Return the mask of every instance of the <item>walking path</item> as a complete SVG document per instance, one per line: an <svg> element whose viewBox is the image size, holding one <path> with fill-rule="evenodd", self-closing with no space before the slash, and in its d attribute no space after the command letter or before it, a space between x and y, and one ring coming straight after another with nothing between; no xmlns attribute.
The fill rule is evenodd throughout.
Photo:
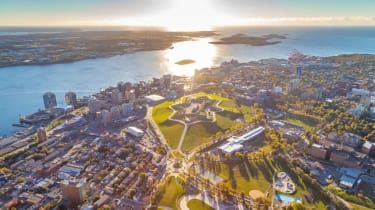
<svg viewBox="0 0 375 210"><path fill-rule="evenodd" d="M152 117L152 115L153 107L148 107L147 112L146 119L149 121L153 128L156 133L163 144L167 145L167 148L168 146L169 150L171 150L169 145L166 140L163 134L159 128L154 121Z"/></svg>
<svg viewBox="0 0 375 210"><path fill-rule="evenodd" d="M184 129L181 135L180 140L178 145L177 150L182 153L185 154L181 149L186 135L188 129L191 125L202 122L206 122L201 120L200 120L189 123L186 123L186 122L182 120L174 119L173 116L178 112L172 107L177 104L174 104L168 107L174 112L168 117L169 120L174 121L180 123L184 125ZM219 99L215 105L215 107L221 110L216 112L213 112L213 119L208 121L209 122L216 122L216 113L224 111L224 109L218 105L223 101L221 101ZM209 95L208 97L210 100L214 100ZM207 115L209 114L207 113L206 113Z"/></svg>
<svg viewBox="0 0 375 210"><path fill-rule="evenodd" d="M190 210L187 204L188 204L189 201L195 199L203 201L205 203L211 207L217 210L223 210L230 209L230 206L225 205L219 202L218 199L215 199L210 196L209 195L205 190L203 193L196 194L194 195L186 195L181 198L179 204L180 209L183 210Z"/></svg>

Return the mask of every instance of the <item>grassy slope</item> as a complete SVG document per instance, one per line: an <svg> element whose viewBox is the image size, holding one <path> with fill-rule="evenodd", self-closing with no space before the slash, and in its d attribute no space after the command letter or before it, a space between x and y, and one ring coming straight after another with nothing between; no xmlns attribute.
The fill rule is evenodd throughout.
<svg viewBox="0 0 375 210"><path fill-rule="evenodd" d="M184 141L182 145L182 150L186 150L188 151L193 149L198 146L209 142L213 136L221 130L215 123L207 122L200 122L202 123L197 123L190 126L187 131Z"/></svg>
<svg viewBox="0 0 375 210"><path fill-rule="evenodd" d="M219 167L219 171L214 172L225 180L225 185L234 190L240 192L247 194L250 190L256 189L265 192L269 186L272 181L272 177L274 166L271 162L270 167L266 166L264 161L249 161L245 163L233 165L223 164Z"/></svg>
<svg viewBox="0 0 375 210"><path fill-rule="evenodd" d="M155 122L159 127L161 131L166 139L167 143L173 148L177 148L184 127L182 124L172 121L168 120L168 117L174 112L168 107L176 102L174 101L169 101L156 105L153 109L153 111L152 116Z"/></svg>
<svg viewBox="0 0 375 210"><path fill-rule="evenodd" d="M304 121L304 119L297 117L299 116L294 116L290 114L288 114L282 119L284 120L290 123L290 124L298 126L303 128L307 131L309 131L313 129L316 125L317 124L311 121L313 120L308 121L306 118Z"/></svg>
<svg viewBox="0 0 375 210"><path fill-rule="evenodd" d="M250 190L256 189L265 192L270 189L269 188L272 181L272 175L276 169L278 172L283 170L281 166L276 164L272 160L267 160L268 162L264 160L258 160L256 161L245 161L241 164L231 165L221 163L220 165L214 173L225 179L224 184L230 188L238 192L242 192L248 194ZM295 182L297 186L297 192L292 196L302 197L306 194L308 194L307 188L301 179L293 177ZM306 203L303 204L309 207L314 207L318 209L325 209L322 202L319 201L313 205Z"/></svg>
<svg viewBox="0 0 375 210"><path fill-rule="evenodd" d="M186 150L190 150L200 145L204 144L208 142L215 136L217 132L223 132L226 130L231 128L237 124L233 121L239 117L243 114L246 121L251 118L252 118L255 111L252 107L242 105L238 107L234 100L222 97L218 95L200 92L193 95L195 97L209 96L211 99L221 101L219 105L226 111L216 114L216 120L217 120L215 124L209 123L199 123L194 125L189 128L186 134L182 149Z"/></svg>
<svg viewBox="0 0 375 210"><path fill-rule="evenodd" d="M217 126L224 130L230 129L234 124L235 126L235 123L231 118L230 116L226 116L222 114L218 113L216 115L216 122Z"/></svg>
<svg viewBox="0 0 375 210"><path fill-rule="evenodd" d="M204 202L200 200L196 199L194 199L190 200L187 204L188 208L191 210L213 210L215 209L211 207Z"/></svg>
<svg viewBox="0 0 375 210"><path fill-rule="evenodd" d="M234 100L222 97L218 95L200 92L200 93L193 94L193 97L198 97L207 96L214 100L221 101L220 106L226 111L216 114L216 123L198 123L191 126L188 130L186 134L182 149L188 151L208 142L219 132L223 132L231 128L237 124L234 120L242 116L244 117L245 121L249 122L253 120L257 110L253 107L242 105L238 106ZM184 97L175 101L168 101L155 106L153 112L153 116L154 120L158 125L160 129L163 133L169 145L174 149L177 147L184 127L182 124L168 120L168 117L173 113L169 106L177 102L178 100L183 101L185 97Z"/></svg>
<svg viewBox="0 0 375 210"><path fill-rule="evenodd" d="M178 209L177 206L177 201L185 192L184 188L181 186L177 178L173 177L171 177L168 181L165 191L161 199L159 204L162 206L166 206L170 207L174 209Z"/></svg>

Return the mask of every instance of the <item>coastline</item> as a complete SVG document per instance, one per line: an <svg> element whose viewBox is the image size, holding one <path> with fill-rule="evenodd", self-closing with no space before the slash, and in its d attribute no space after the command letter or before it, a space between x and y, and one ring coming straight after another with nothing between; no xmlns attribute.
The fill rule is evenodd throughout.
<svg viewBox="0 0 375 210"><path fill-rule="evenodd" d="M195 39L209 37L218 35L217 32L211 31L181 32L145 31L85 31L83 32L75 32L53 33L25 35L18 35L14 36L8 35L1 36L0 44L4 50L1 53L0 68L5 67L23 65L36 65L57 64L96 58L101 58L132 53L136 52L145 51L165 50L172 47L175 43L187 41L191 41Z"/></svg>
<svg viewBox="0 0 375 210"><path fill-rule="evenodd" d="M359 61L357 62L375 61L375 54L365 53L349 53L347 54L343 54L327 56L308 56L314 59L321 59L328 64L327 65L327 66L332 65L333 62L340 63L344 63L346 58L355 57L360 57ZM14 126L20 128L16 131L7 133L7 134L0 136L0 140L0 141L4 140L1 137L9 137L14 135L18 132L22 131L27 130L33 126L28 127L24 127ZM272 60L276 58L265 58L267 59L262 59L254 61L252 62L260 62L263 60ZM285 61L286 62L288 60L284 59L279 59L278 58L279 62ZM31 115L37 113L35 112L31 112L33 113L29 113L26 115ZM244 62L239 64L239 65L246 64L246 62ZM71 61L73 62L65 62L68 63L77 62L75 61ZM86 97L91 95L85 95L82 97ZM222 64L229 63L227 62L222 62ZM12 122L11 125L15 124L15 122ZM52 64L44 64L47 65L54 65ZM212 66L213 69L216 66ZM124 53L127 54L132 54L130 53ZM102 59L100 58L94 58L97 59ZM112 56L107 56L110 57L114 57ZM107 88L111 86L106 87ZM0 70L1 72L1 67Z"/></svg>

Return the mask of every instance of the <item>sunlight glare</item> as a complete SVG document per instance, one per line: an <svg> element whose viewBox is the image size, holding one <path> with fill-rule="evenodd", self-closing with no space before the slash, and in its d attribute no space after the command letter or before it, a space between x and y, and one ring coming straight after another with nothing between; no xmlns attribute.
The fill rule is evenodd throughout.
<svg viewBox="0 0 375 210"><path fill-rule="evenodd" d="M164 56L166 60L166 67L170 73L177 75L183 75L190 76L194 75L195 69L199 69L212 66L214 65L214 59L217 53L216 45L210 44L211 38L203 38L195 41L190 41L175 43L171 49L166 50ZM179 65L175 63L185 59L190 59L196 62L191 64L185 65Z"/></svg>
<svg viewBox="0 0 375 210"><path fill-rule="evenodd" d="M147 16L129 18L106 21L113 25L117 24L135 26L148 26L163 27L170 31L195 31L212 30L215 26L238 25L244 24L241 19L231 17L220 11L215 7L213 0L191 0L187 1L173 1L166 9L154 14Z"/></svg>

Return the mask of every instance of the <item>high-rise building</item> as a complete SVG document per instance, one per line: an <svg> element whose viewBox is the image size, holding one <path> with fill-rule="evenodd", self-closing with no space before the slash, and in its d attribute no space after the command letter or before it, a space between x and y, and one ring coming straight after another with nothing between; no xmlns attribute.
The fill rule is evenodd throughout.
<svg viewBox="0 0 375 210"><path fill-rule="evenodd" d="M301 79L302 75L302 72L303 70L301 66L297 66L296 70L296 74L298 79Z"/></svg>
<svg viewBox="0 0 375 210"><path fill-rule="evenodd" d="M125 91L130 91L132 88L132 83L128 82L126 82L125 85Z"/></svg>
<svg viewBox="0 0 375 210"><path fill-rule="evenodd" d="M128 100L132 103L134 103L136 99L136 94L134 90L133 90L129 92L129 96Z"/></svg>
<svg viewBox="0 0 375 210"><path fill-rule="evenodd" d="M46 141L47 139L47 135L46 130L42 127L40 128L38 128L37 133L37 135L39 142Z"/></svg>
<svg viewBox="0 0 375 210"><path fill-rule="evenodd" d="M161 88L169 89L171 85L172 81L172 75L168 74L169 75L163 75L163 76L160 81L160 84Z"/></svg>
<svg viewBox="0 0 375 210"><path fill-rule="evenodd" d="M298 79L294 79L290 81L288 88L288 92L292 92L296 90L300 87L300 80Z"/></svg>
<svg viewBox="0 0 375 210"><path fill-rule="evenodd" d="M122 104L122 113L123 115L127 115L133 111L133 104L131 103L126 103Z"/></svg>
<svg viewBox="0 0 375 210"><path fill-rule="evenodd" d="M120 104L121 103L123 99L122 94L119 89L115 88L114 90L113 88L111 95L112 103L116 104Z"/></svg>
<svg viewBox="0 0 375 210"><path fill-rule="evenodd" d="M77 98L76 93L72 92L69 92L65 93L65 101L67 105L71 105L74 106L77 104Z"/></svg>
<svg viewBox="0 0 375 210"><path fill-rule="evenodd" d="M112 116L111 112L108 111L108 110L104 110L101 112L102 118L102 122L104 126L105 127L106 127L110 124L112 120Z"/></svg>
<svg viewBox="0 0 375 210"><path fill-rule="evenodd" d="M93 114L94 113L98 112L101 108L101 102L99 100L95 99L90 99L88 102L89 113Z"/></svg>
<svg viewBox="0 0 375 210"><path fill-rule="evenodd" d="M321 100L323 98L324 88L321 86L317 87L315 89L315 99L317 100Z"/></svg>
<svg viewBox="0 0 375 210"><path fill-rule="evenodd" d="M64 199L71 203L73 205L77 205L81 204L84 200L86 195L85 189L86 187L86 183L82 182L79 182L75 180L65 180L61 182L61 188L62 194Z"/></svg>
<svg viewBox="0 0 375 210"><path fill-rule="evenodd" d="M46 92L43 96L43 98L45 109L49 109L57 106L57 103L55 94L51 92Z"/></svg>
<svg viewBox="0 0 375 210"><path fill-rule="evenodd" d="M126 87L124 82L118 82L117 84L117 88L123 95L125 93Z"/></svg>
<svg viewBox="0 0 375 210"><path fill-rule="evenodd" d="M110 110L112 117L113 118L117 119L121 117L121 113L120 106L112 106Z"/></svg>

